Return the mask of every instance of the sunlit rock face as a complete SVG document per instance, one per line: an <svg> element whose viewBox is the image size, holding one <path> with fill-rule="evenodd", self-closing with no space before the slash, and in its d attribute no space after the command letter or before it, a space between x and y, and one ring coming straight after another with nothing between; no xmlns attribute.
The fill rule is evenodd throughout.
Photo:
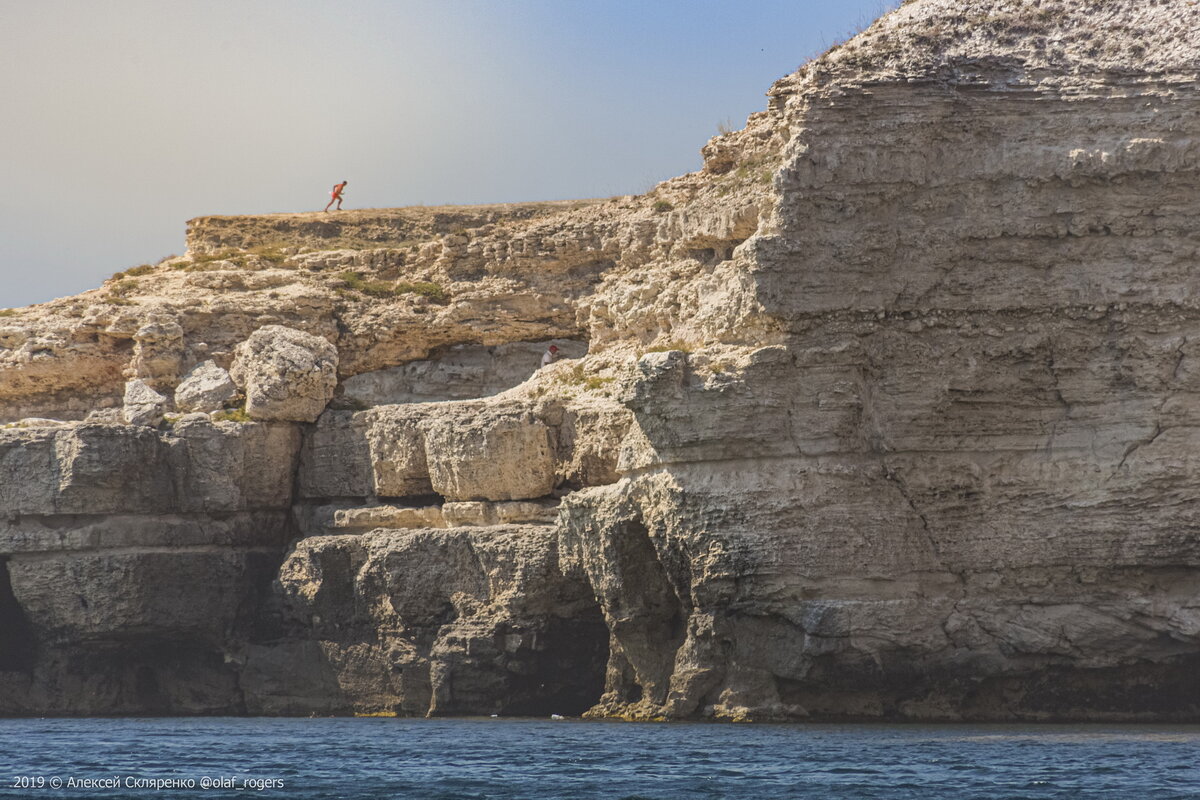
<svg viewBox="0 0 1200 800"><path fill-rule="evenodd" d="M791 120L795 134L784 150L774 214L740 250L758 303L776 322L777 340L724 362L681 353L643 357L624 398L637 420L621 460L629 479L568 498L563 549L589 575L613 632L608 684L595 713L643 716L997 718L1193 718L1197 713L1197 556L1195 481L1196 306L1191 222L1198 210L1196 52L1168 42L1146 63L1127 55L1198 21L1188 4L1105 4L1103 32L1088 20L1087 4L977 4L913 2L773 91L773 106Z"/></svg>
<svg viewBox="0 0 1200 800"><path fill-rule="evenodd" d="M116 277L96 291L0 317L0 518L0 713L211 713L582 714L629 718L1194 720L1200 717L1199 404L1195 219L1200 218L1200 8L1182 0L1155 3L910 0L861 34L772 86L767 110L704 146L705 167L639 196L592 202L198 219L191 224L188 255ZM125 425L125 387L134 382L154 412ZM265 340L283 337L305 353L272 368ZM219 388L220 399L188 400L201 373ZM540 365L551 342L561 357Z"/></svg>

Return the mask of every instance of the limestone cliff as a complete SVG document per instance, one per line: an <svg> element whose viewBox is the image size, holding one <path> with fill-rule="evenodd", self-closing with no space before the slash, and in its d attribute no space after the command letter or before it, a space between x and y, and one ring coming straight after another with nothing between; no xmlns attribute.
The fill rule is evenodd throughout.
<svg viewBox="0 0 1200 800"><path fill-rule="evenodd" d="M705 167L642 196L574 203L208 218L190 222L187 255L126 271L93 292L0 316L0 580L0 711L7 713L220 713L581 714L643 718L1200 719L1199 304L1195 301L1200 178L1200 8L1185 0L913 0L770 89L767 109L704 147ZM537 369L550 342L565 358Z"/></svg>

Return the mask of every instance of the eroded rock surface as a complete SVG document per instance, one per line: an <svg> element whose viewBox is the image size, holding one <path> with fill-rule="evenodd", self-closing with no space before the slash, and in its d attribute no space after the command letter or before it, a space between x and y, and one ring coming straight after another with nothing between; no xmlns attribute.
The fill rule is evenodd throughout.
<svg viewBox="0 0 1200 800"><path fill-rule="evenodd" d="M121 415L124 421L132 425L145 425L153 427L158 425L162 421L167 405L167 398L151 389L145 382L139 379L135 379L126 383L123 406Z"/></svg>
<svg viewBox="0 0 1200 800"><path fill-rule="evenodd" d="M176 408L181 411L202 412L218 411L237 394L237 387L228 372L209 360L191 370L175 390L174 400Z"/></svg>
<svg viewBox="0 0 1200 800"><path fill-rule="evenodd" d="M91 293L11 313L0 324L0 494L0 711L7 713L211 713L586 714L627 718L1200 720L1200 505L1195 218L1200 217L1200 8L1186 1L914 0L771 88L767 109L703 147L704 168L639 196L586 203L194 219L187 256L122 274ZM239 400L192 402L189 374L232 370L251 416L279 421L240 424L203 413ZM119 425L127 380L176 403L163 424ZM542 347L560 341L567 358L539 369Z"/></svg>
<svg viewBox="0 0 1200 800"><path fill-rule="evenodd" d="M318 418L332 398L337 382L336 374L338 359L336 348L322 338L283 326L271 325L259 329L236 349L230 374L233 381L246 395L246 412L252 419L285 421L312 422Z"/></svg>
<svg viewBox="0 0 1200 800"><path fill-rule="evenodd" d="M544 342L519 342L493 346L473 345L457 345L431 359L423 359L395 367L365 373L351 377L342 383L343 394L350 402L367 406L389 404L473 399L495 395L520 385L539 369L543 355L551 345L558 347L562 358L571 359L583 357L588 349L585 342L558 339Z"/></svg>
<svg viewBox="0 0 1200 800"><path fill-rule="evenodd" d="M494 526L456 530L379 531L356 536L312 537L300 542L280 569L285 641L248 650L247 686L258 713L337 712L350 706L360 711L408 714L580 714L590 706L602 686L607 635L587 582L560 574L553 527ZM300 680L279 681L285 669Z"/></svg>

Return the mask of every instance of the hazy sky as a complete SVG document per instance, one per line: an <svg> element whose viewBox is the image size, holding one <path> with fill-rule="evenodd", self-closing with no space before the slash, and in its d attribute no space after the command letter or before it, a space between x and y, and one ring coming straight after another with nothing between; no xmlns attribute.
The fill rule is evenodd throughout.
<svg viewBox="0 0 1200 800"><path fill-rule="evenodd" d="M0 149L4 183L0 205L0 308L38 302L92 288L114 271L184 251L184 221L198 215L320 210L333 183L346 179L346 208L560 199L641 193L660 180L699 168L699 149L727 119L740 128L748 114L763 109L769 84L896 3L877 0L14 0L0 0Z"/></svg>

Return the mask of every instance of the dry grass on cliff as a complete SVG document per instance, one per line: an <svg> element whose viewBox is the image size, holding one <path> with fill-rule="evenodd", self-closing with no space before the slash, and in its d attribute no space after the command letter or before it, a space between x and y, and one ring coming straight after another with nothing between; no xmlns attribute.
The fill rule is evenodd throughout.
<svg viewBox="0 0 1200 800"><path fill-rule="evenodd" d="M357 270L346 270L337 274L336 279L341 285L334 288L344 291L349 290L371 297L380 298L392 298L407 294L420 296L438 304L448 304L451 298L449 293L441 284L425 281L397 281L393 282L370 279Z"/></svg>
<svg viewBox="0 0 1200 800"><path fill-rule="evenodd" d="M154 271L155 267L149 264L142 264L113 274L110 279L116 281L129 277L135 277L145 275Z"/></svg>
<svg viewBox="0 0 1200 800"><path fill-rule="evenodd" d="M215 264L227 262L241 269L266 266L283 267L295 267L291 263L289 255L281 246L270 244L256 246L241 250L229 248L215 252L191 254L187 260L174 263L171 268L178 271L201 271Z"/></svg>

